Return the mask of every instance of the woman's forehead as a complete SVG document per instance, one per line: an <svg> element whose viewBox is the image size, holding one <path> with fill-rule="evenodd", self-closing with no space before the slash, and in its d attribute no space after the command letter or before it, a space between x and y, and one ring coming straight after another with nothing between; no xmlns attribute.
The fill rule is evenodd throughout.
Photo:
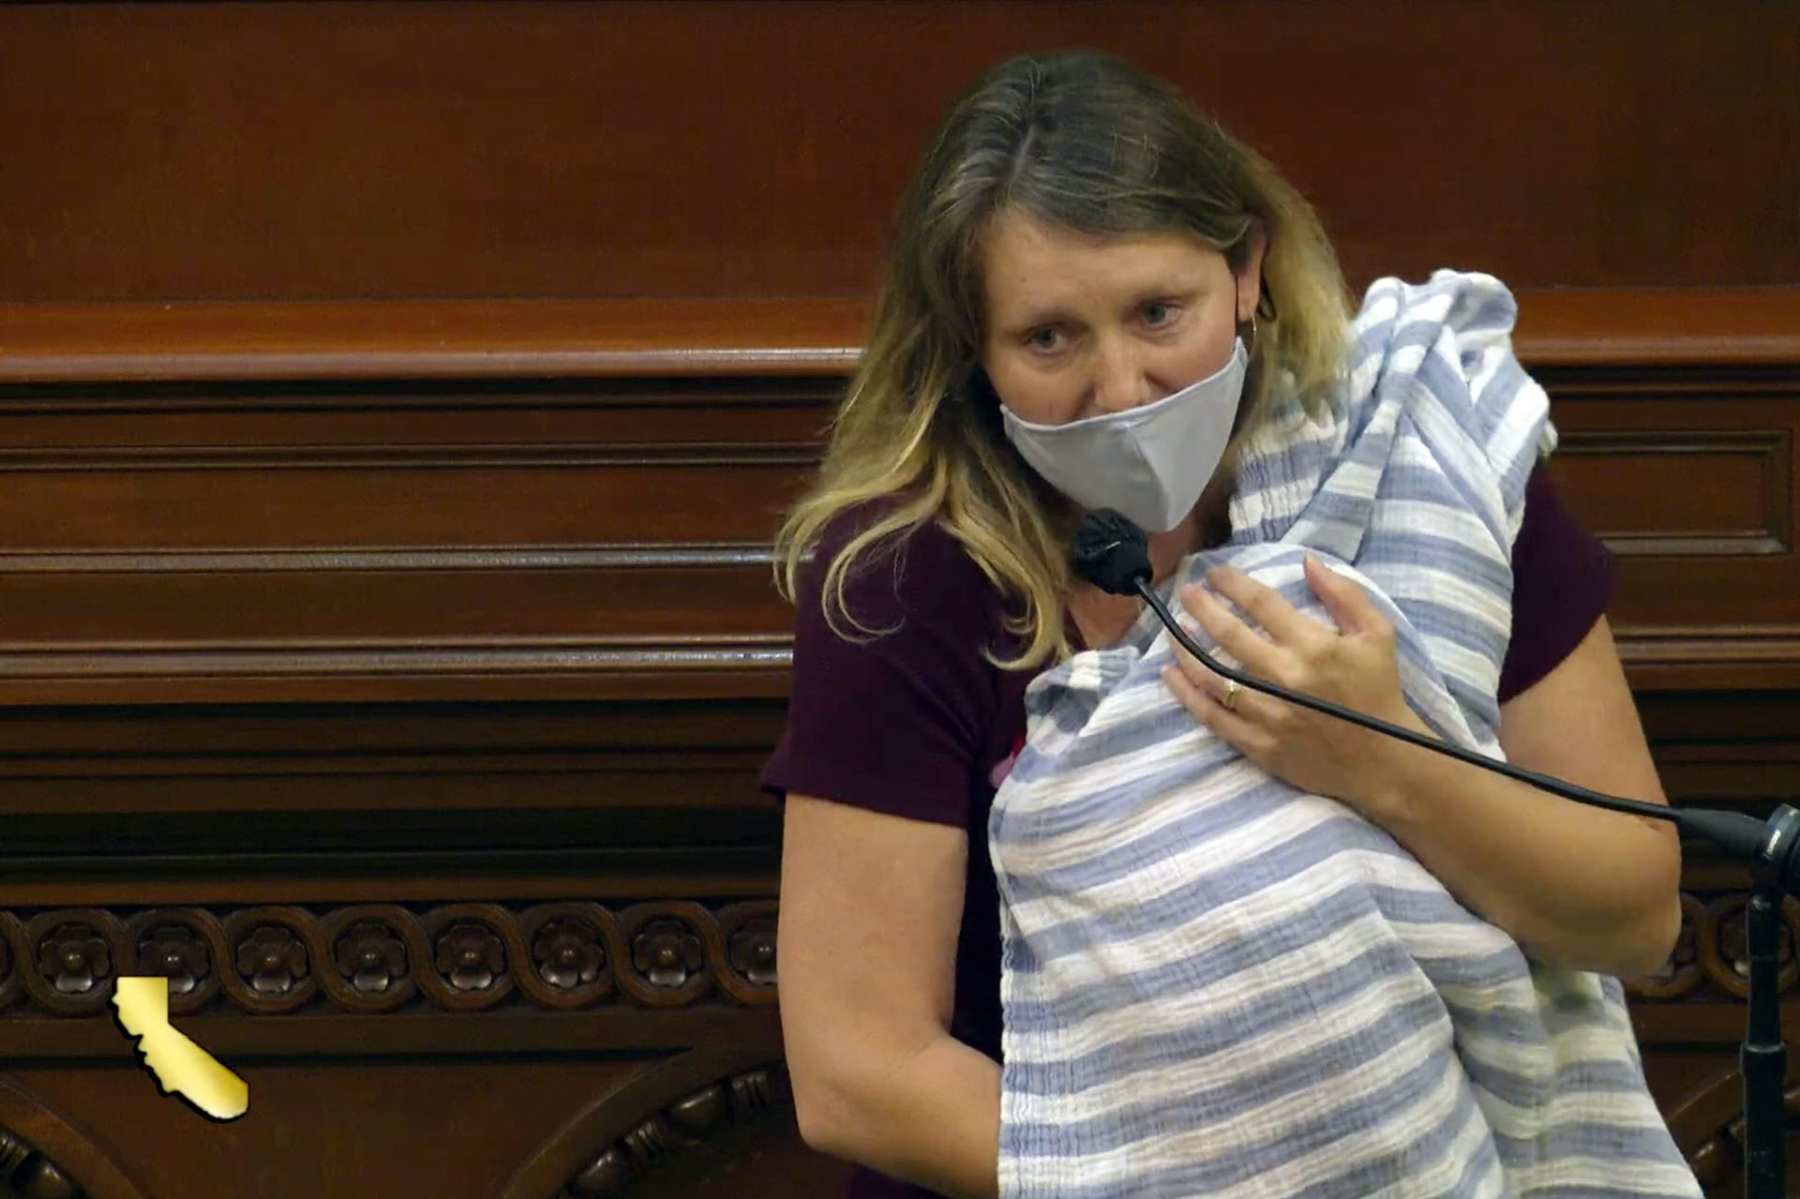
<svg viewBox="0 0 1800 1199"><path fill-rule="evenodd" d="M1055 225L1017 209L998 213L987 229L980 245L984 296L991 320L1005 324L1028 316L1033 310L1077 307L1151 289L1202 284L1230 274L1224 256L1192 235L1178 232L1140 233L1092 233Z"/></svg>

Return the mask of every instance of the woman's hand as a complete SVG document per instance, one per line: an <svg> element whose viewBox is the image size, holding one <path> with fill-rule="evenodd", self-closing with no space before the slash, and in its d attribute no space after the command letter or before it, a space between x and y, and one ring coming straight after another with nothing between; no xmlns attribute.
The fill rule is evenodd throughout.
<svg viewBox="0 0 1800 1199"><path fill-rule="evenodd" d="M1399 681L1394 629L1358 586L1308 555L1304 567L1307 582L1338 626L1334 628L1298 611L1274 590L1229 567L1211 571L1207 581L1255 624L1248 623L1203 587L1194 584L1180 591L1181 605L1249 674L1418 732L1429 731L1405 703ZM1403 760L1393 739L1243 687L1235 688L1177 645L1177 666L1164 670L1166 683L1192 714L1258 766L1298 788L1343 800L1373 820L1402 793L1397 773Z"/></svg>
<svg viewBox="0 0 1800 1199"><path fill-rule="evenodd" d="M1230 711L1223 705L1228 683L1177 648L1178 665L1163 676L1189 711L1265 770L1304 790L1339 798L1388 831L1471 910L1510 934L1534 959L1553 965L1632 977L1664 962L1679 929L1679 847L1671 825L1589 808L1241 687ZM1403 701L1393 629L1358 586L1308 557L1305 576L1339 630L1298 612L1271 589L1232 569L1213 572L1208 581L1245 615L1241 618L1203 587L1184 588L1182 606L1250 673L1422 733L1430 731ZM1663 804L1664 798L1604 616L1553 672L1501 706L1499 739L1510 761L1610 793Z"/></svg>

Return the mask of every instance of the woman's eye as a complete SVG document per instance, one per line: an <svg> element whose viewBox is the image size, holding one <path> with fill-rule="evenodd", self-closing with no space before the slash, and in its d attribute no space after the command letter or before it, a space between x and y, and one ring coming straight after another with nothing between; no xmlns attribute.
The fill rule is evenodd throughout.
<svg viewBox="0 0 1800 1199"><path fill-rule="evenodd" d="M1042 352L1049 352L1060 348L1061 342L1060 331L1053 327L1048 326L1032 330L1025 336L1026 343L1029 348Z"/></svg>
<svg viewBox="0 0 1800 1199"><path fill-rule="evenodd" d="M1144 305L1143 314L1146 323L1152 327L1160 327L1171 323L1179 313L1179 307L1172 303L1157 301Z"/></svg>

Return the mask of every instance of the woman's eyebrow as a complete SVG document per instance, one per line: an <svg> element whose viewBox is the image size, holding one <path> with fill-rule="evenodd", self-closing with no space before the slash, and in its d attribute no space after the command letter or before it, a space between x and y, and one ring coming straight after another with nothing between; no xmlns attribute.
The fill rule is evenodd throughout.
<svg viewBox="0 0 1800 1199"><path fill-rule="evenodd" d="M1012 333L1021 334L1046 325L1079 323L1080 319L1068 308L1059 304L1051 304L1041 307L1026 307L1017 318L1003 323L1002 328Z"/></svg>
<svg viewBox="0 0 1800 1199"><path fill-rule="evenodd" d="M1183 282L1171 282L1144 288L1134 293L1126 306L1127 312L1152 301L1171 300L1187 301L1196 297L1204 290L1201 284L1190 281Z"/></svg>
<svg viewBox="0 0 1800 1199"><path fill-rule="evenodd" d="M1121 310L1129 312L1150 301L1170 299L1191 300L1207 291L1206 281L1189 276L1181 277L1170 276L1148 282L1126 294L1130 297ZM1012 319L996 322L996 327L1011 335L1020 335L1045 325L1082 323L1082 318L1060 301L1048 301L1038 305L1029 303L1021 307L1017 316Z"/></svg>

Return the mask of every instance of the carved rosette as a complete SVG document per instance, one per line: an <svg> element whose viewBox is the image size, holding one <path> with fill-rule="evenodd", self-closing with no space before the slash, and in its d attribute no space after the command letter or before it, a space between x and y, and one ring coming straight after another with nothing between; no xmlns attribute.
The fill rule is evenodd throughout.
<svg viewBox="0 0 1800 1199"><path fill-rule="evenodd" d="M721 909L718 914L720 935L725 947L724 959L726 968L718 976L719 986L739 1002L750 1006L776 1003L777 957L776 951L777 903L770 900L735 904Z"/></svg>
<svg viewBox="0 0 1800 1199"><path fill-rule="evenodd" d="M555 1009L574 1009L591 1005L614 993L616 965L624 960L625 952L616 917L598 904L582 902L540 904L520 914L518 921L522 941L529 955L515 975L522 990L540 1005Z"/></svg>
<svg viewBox="0 0 1800 1199"><path fill-rule="evenodd" d="M69 1175L30 1144L7 1128L0 1126L0 1195L22 1199L83 1199L86 1193Z"/></svg>
<svg viewBox="0 0 1800 1199"><path fill-rule="evenodd" d="M452 1011L475 1011L493 1007L511 993L515 985L511 970L521 968L528 956L518 932L516 918L502 906L491 904L465 903L436 908L423 920L423 931L431 956L417 973L422 986L439 1006Z"/></svg>
<svg viewBox="0 0 1800 1199"><path fill-rule="evenodd" d="M723 943L717 922L700 904L682 901L667 901L635 905L620 914L620 932L628 953L619 973L620 985L642 1004L656 1008L689 1005L712 988L715 975L713 964L723 960Z"/></svg>
<svg viewBox="0 0 1800 1199"><path fill-rule="evenodd" d="M169 1005L171 1014L182 1015L198 1011L212 1001L223 989L223 975L233 958L223 924L212 914L200 909L158 908L137 913L125 921L125 937L132 954L123 973L139 975L160 975L169 979Z"/></svg>
<svg viewBox="0 0 1800 1199"><path fill-rule="evenodd" d="M680 1158L704 1151L732 1130L751 1123L780 1108L792 1106L792 1092L784 1066L772 1064L706 1086L661 1109L601 1151L567 1181L558 1199L623 1199L640 1183Z"/></svg>
<svg viewBox="0 0 1800 1199"><path fill-rule="evenodd" d="M318 922L326 954L319 976L331 1003L350 1012L376 1013L394 1010L408 1004L420 990L414 971L423 969L432 958L418 919L405 909L394 905L359 905L333 910Z"/></svg>
<svg viewBox="0 0 1800 1199"><path fill-rule="evenodd" d="M1683 923L1675 950L1661 971L1625 981L1626 992L1638 1003L1727 1002L1748 997L1748 962L1745 915L1749 894L1738 890L1704 897L1686 893L1682 895ZM1783 902L1779 935L1779 986L1783 993L1792 992L1800 978L1800 959L1796 959L1795 946L1800 943L1800 903L1789 897Z"/></svg>
<svg viewBox="0 0 1800 1199"><path fill-rule="evenodd" d="M249 908L229 914L224 921L224 929L231 952L227 969L222 971L224 989L239 1007L256 1014L279 1014L294 1011L308 1004L319 991L318 973L327 957L316 918L303 908L287 906Z"/></svg>
<svg viewBox="0 0 1800 1199"><path fill-rule="evenodd" d="M1747 924L1748 894L1731 894L1715 898L1707 906L1717 929L1716 935L1701 942L1701 960L1708 974L1724 989L1741 998L1747 997L1749 990L1749 958ZM1783 900L1780 925L1777 930L1779 971L1777 984L1781 990L1790 990L1800 975L1800 962L1796 962L1795 947L1800 938L1800 903L1790 897Z"/></svg>
<svg viewBox="0 0 1800 1199"><path fill-rule="evenodd" d="M122 922L110 912L89 908L42 912L24 924L25 959L13 965L24 972L24 986L37 1006L59 1015L90 1015L105 1012L123 963L130 959L130 951Z"/></svg>

